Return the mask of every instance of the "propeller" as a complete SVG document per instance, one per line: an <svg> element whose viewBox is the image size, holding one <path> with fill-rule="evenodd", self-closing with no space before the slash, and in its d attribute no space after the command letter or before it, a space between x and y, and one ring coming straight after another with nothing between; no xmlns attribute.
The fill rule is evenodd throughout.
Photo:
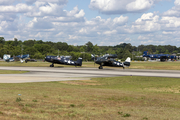
<svg viewBox="0 0 180 120"><path fill-rule="evenodd" d="M93 59L94 61L94 65L95 67L95 55L93 54L91 54L91 59Z"/></svg>

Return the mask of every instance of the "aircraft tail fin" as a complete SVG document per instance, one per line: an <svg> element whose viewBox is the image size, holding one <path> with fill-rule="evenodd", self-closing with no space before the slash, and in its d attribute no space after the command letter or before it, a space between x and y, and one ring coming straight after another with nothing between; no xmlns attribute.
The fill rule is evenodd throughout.
<svg viewBox="0 0 180 120"><path fill-rule="evenodd" d="M129 67L130 66L131 58L129 56L125 61L124 63L123 61L123 65Z"/></svg>
<svg viewBox="0 0 180 120"><path fill-rule="evenodd" d="M149 56L148 55L148 51L144 51L143 53L143 57Z"/></svg>
<svg viewBox="0 0 180 120"><path fill-rule="evenodd" d="M10 59L10 55L8 55L4 54L3 56L3 60L6 61L8 61Z"/></svg>
<svg viewBox="0 0 180 120"><path fill-rule="evenodd" d="M131 62L131 58L129 57L124 61L127 62Z"/></svg>
<svg viewBox="0 0 180 120"><path fill-rule="evenodd" d="M78 58L77 62L76 63L77 66L82 66L82 58Z"/></svg>
<svg viewBox="0 0 180 120"><path fill-rule="evenodd" d="M21 58L20 61L22 64L24 62Z"/></svg>

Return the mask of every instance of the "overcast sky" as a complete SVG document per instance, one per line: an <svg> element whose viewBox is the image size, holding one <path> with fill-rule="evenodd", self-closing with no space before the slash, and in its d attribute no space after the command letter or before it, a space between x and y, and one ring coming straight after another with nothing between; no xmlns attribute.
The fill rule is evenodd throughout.
<svg viewBox="0 0 180 120"><path fill-rule="evenodd" d="M31 39L56 42L66 42L73 45L83 45L89 41L91 41L93 44L110 46L116 45L120 43L130 43L134 46L142 45L147 45L151 44L156 45L173 45L180 46L180 0L0 0L0 36L5 38L5 40L13 40L13 37L23 41Z"/></svg>

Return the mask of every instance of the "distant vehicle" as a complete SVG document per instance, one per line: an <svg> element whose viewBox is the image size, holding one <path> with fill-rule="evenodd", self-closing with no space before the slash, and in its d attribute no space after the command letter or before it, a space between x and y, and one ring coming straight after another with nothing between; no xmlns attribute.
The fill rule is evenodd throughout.
<svg viewBox="0 0 180 120"><path fill-rule="evenodd" d="M61 57L55 56L46 56L45 59L45 61L52 63L50 66L50 67L54 67L54 64L58 64L71 65L78 66L82 66L82 58L78 58L78 60L76 61L69 60L71 59L71 56L59 56Z"/></svg>
<svg viewBox="0 0 180 120"><path fill-rule="evenodd" d="M25 60L26 64L28 62L37 62L37 60L33 59L27 59Z"/></svg>
<svg viewBox="0 0 180 120"><path fill-rule="evenodd" d="M29 58L29 54L24 55L20 55L12 57L9 56L11 55L4 54L3 56L3 60L7 62L20 61L21 61L22 64L25 60L25 59Z"/></svg>
<svg viewBox="0 0 180 120"><path fill-rule="evenodd" d="M120 62L115 60L114 58L117 58L117 55L113 54L115 55L107 54L106 54L101 57L95 57L95 55L91 54L91 57L93 61L94 59L94 63L101 65L99 67L99 69L103 69L103 66L107 66L118 67L123 67L124 70L125 67L129 67L130 66L131 58L129 57L125 60L126 61L122 63Z"/></svg>
<svg viewBox="0 0 180 120"><path fill-rule="evenodd" d="M148 51L144 51L143 53L143 57L146 57L152 59L150 60L154 60L159 59L161 61L165 61L170 60L168 59L175 60L176 58L176 56L175 55L165 54L148 54Z"/></svg>

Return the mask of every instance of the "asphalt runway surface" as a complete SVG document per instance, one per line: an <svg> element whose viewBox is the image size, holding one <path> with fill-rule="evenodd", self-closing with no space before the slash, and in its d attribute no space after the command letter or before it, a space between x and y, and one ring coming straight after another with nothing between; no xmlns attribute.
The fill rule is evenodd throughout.
<svg viewBox="0 0 180 120"><path fill-rule="evenodd" d="M99 69L97 68L85 68L79 67L75 68L53 67L54 68L46 67L0 67L0 70L12 70L25 71L29 71L29 72L22 74L0 74L0 83L16 83L35 82L39 82L58 81L77 80L89 80L94 77L106 77L125 76L141 76L160 77L169 77L180 78L180 71L176 70L154 70L134 69L128 69L116 68L118 69L110 68Z"/></svg>

